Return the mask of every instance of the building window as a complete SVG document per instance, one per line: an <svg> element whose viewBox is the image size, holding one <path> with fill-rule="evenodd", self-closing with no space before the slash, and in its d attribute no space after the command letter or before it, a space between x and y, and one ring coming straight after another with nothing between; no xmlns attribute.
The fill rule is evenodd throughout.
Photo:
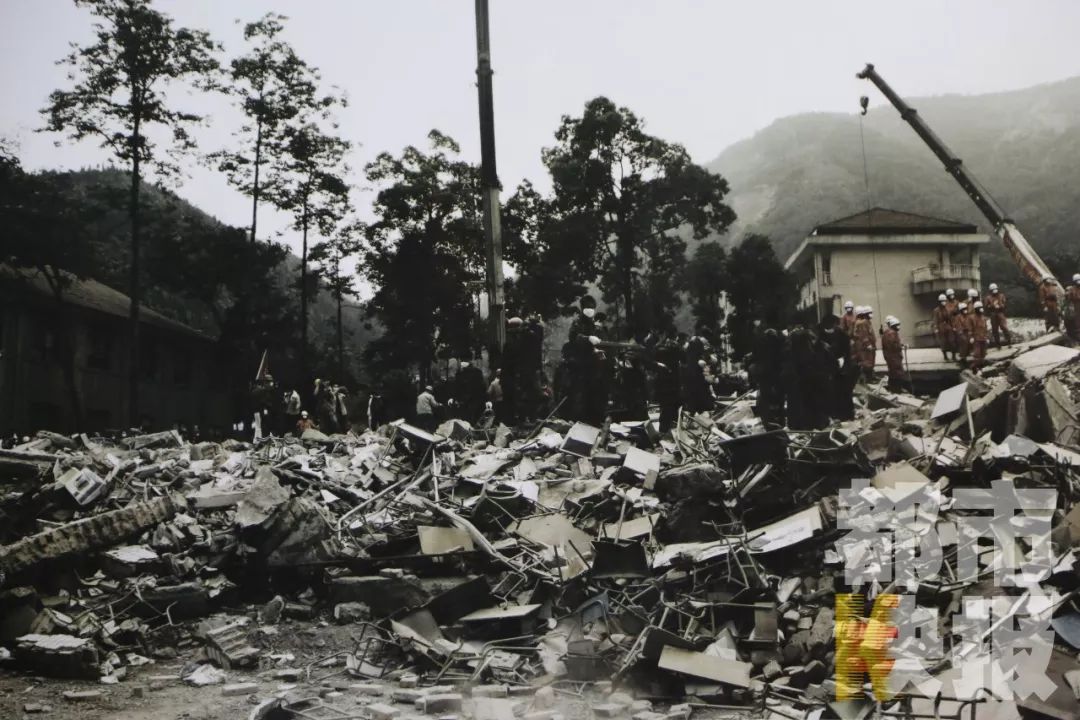
<svg viewBox="0 0 1080 720"><path fill-rule="evenodd" d="M821 285L827 286L832 284L831 271L831 252L827 250L820 252L821 274Z"/></svg>
<svg viewBox="0 0 1080 720"><path fill-rule="evenodd" d="M106 371L111 370L113 349L112 335L107 328L91 326L88 330L88 348L86 364L88 368Z"/></svg>

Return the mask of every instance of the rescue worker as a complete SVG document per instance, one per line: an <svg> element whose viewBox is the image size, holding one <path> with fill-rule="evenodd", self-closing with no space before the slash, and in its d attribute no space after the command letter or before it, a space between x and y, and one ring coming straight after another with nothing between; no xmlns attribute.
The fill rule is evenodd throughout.
<svg viewBox="0 0 1080 720"><path fill-rule="evenodd" d="M948 308L947 307L947 296L943 293L938 296L938 305L934 308L931 320L934 337L940 348L946 361L950 360L949 353L956 350L952 347L951 320Z"/></svg>
<svg viewBox="0 0 1080 720"><path fill-rule="evenodd" d="M855 308L854 303L850 300L845 302L843 306L844 312L840 318L839 325L840 329L850 338L852 335L854 326L856 321Z"/></svg>
<svg viewBox="0 0 1080 720"><path fill-rule="evenodd" d="M982 303L985 312L989 317L995 347L1001 347L1000 334L1004 333L1006 345L1011 345L1011 334L1008 328L1006 313L1007 300L996 283L989 284L989 290Z"/></svg>
<svg viewBox="0 0 1080 720"><path fill-rule="evenodd" d="M958 306L957 311L953 317L953 329L957 351L957 360L961 365L966 364L971 349L970 330L970 321L968 315L969 309L967 303L961 302Z"/></svg>
<svg viewBox="0 0 1080 720"><path fill-rule="evenodd" d="M541 375L543 368L543 350L544 328L539 316L531 315L521 331L521 344L519 361L518 386L519 394L518 410L523 419L531 419L542 416L541 407L543 403Z"/></svg>
<svg viewBox="0 0 1080 720"><path fill-rule="evenodd" d="M969 288L967 291L967 302L970 309L979 298L979 293L977 289L973 288Z"/></svg>
<svg viewBox="0 0 1080 720"><path fill-rule="evenodd" d="M1044 314L1045 327L1047 332L1055 332L1060 330L1060 313L1057 294L1052 277L1048 275L1043 278L1043 280L1039 288L1039 302Z"/></svg>
<svg viewBox="0 0 1080 720"><path fill-rule="evenodd" d="M314 422L310 419L307 411L302 411L298 420L295 426L295 433L297 437L301 437L306 430L312 429L316 428Z"/></svg>
<svg viewBox="0 0 1080 720"><path fill-rule="evenodd" d="M828 414L836 420L849 420L854 418L853 391L858 378L858 368L851 358L851 337L840 328L838 317L829 314L822 322L823 332L822 337L830 353L833 378L831 386L833 399Z"/></svg>
<svg viewBox="0 0 1080 720"><path fill-rule="evenodd" d="M868 306L861 306L856 309L857 320L853 330L852 339L852 352L854 361L858 364L863 379L867 382L872 381L877 345L877 339L872 324L872 308Z"/></svg>
<svg viewBox="0 0 1080 720"><path fill-rule="evenodd" d="M1069 303L1070 315L1070 321L1069 326L1071 335L1074 341L1080 341L1080 273L1072 275L1072 283L1067 290L1066 296Z"/></svg>
<svg viewBox="0 0 1080 720"><path fill-rule="evenodd" d="M497 418L501 422L509 426L516 425L520 400L521 370L521 363L523 352L523 339L522 335L523 321L520 317L510 317L507 322L506 336L501 359L501 381L503 396L503 405L501 413L498 405L495 406Z"/></svg>
<svg viewBox="0 0 1080 720"><path fill-rule="evenodd" d="M581 300L581 312L571 324L569 332L567 360L567 400L563 408L565 416L571 420L583 420L585 415L590 378L594 369L594 348L601 341L597 335L595 301L591 296L586 295Z"/></svg>
<svg viewBox="0 0 1080 720"><path fill-rule="evenodd" d="M670 340L665 340L658 345L655 364L656 372L655 386L657 401L660 407L659 428L661 433L666 433L675 425L681 398L680 370L681 362L681 350L675 342Z"/></svg>
<svg viewBox="0 0 1080 720"><path fill-rule="evenodd" d="M969 334L972 350L970 369L977 373L985 363L989 335L987 329L986 318L984 314L984 306L982 302L976 302L973 309L968 318Z"/></svg>
<svg viewBox="0 0 1080 720"><path fill-rule="evenodd" d="M302 404L300 396L297 390L294 389L283 394L285 420L286 428L295 428L301 417L301 410Z"/></svg>
<svg viewBox="0 0 1080 720"><path fill-rule="evenodd" d="M457 405L462 418L472 424L476 423L479 418L484 406L486 388L482 371L468 360L462 360L455 376L453 396Z"/></svg>
<svg viewBox="0 0 1080 720"><path fill-rule="evenodd" d="M417 397L416 402L416 426L429 432L434 432L438 425L437 411L442 406L436 399L434 395L434 388L430 385L426 385L422 391Z"/></svg>
<svg viewBox="0 0 1080 720"><path fill-rule="evenodd" d="M899 333L901 324L899 319L891 315L886 318L884 331L882 335L882 350L888 373L888 389L895 392L902 391L911 392L911 387L905 371L903 359L904 346Z"/></svg>
<svg viewBox="0 0 1080 720"><path fill-rule="evenodd" d="M496 416L501 420L501 414L503 410L504 395L501 378L501 369L496 369L494 374L487 388L487 400Z"/></svg>

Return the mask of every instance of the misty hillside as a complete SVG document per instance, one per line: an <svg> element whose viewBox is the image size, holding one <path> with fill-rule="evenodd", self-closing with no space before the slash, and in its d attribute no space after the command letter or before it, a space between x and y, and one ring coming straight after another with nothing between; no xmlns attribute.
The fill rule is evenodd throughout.
<svg viewBox="0 0 1080 720"><path fill-rule="evenodd" d="M965 163L1053 266L1071 266L1080 248L1080 77L1017 91L974 96L951 96L905 99ZM867 205L858 115L814 113L781 118L752 137L726 148L708 167L723 174L733 187L730 199L740 218L727 237L740 238L746 231L770 234L784 260L815 225L864 210ZM870 188L870 204L975 223L987 233L990 227L964 192L892 107L868 81L864 90L873 103L886 103L872 109L863 120ZM986 269L1001 277L1011 271L997 242L992 243Z"/></svg>

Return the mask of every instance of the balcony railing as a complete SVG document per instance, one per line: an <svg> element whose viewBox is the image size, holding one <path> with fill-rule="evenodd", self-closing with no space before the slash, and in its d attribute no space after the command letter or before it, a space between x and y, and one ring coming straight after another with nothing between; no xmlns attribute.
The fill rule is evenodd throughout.
<svg viewBox="0 0 1080 720"><path fill-rule="evenodd" d="M929 265L912 270L912 282L916 283L940 280L977 280L979 276L979 270L975 265L960 264L943 265Z"/></svg>
<svg viewBox="0 0 1080 720"><path fill-rule="evenodd" d="M822 270L820 273L820 284L823 286L831 286L832 282L831 271L827 270Z"/></svg>

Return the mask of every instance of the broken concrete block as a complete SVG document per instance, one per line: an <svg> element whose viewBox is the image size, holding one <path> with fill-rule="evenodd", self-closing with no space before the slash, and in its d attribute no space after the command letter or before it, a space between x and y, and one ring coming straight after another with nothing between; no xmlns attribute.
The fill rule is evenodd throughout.
<svg viewBox="0 0 1080 720"><path fill-rule="evenodd" d="M83 702L97 699L102 697L106 694L100 690L67 690L62 693L63 698L71 702Z"/></svg>
<svg viewBox="0 0 1080 720"><path fill-rule="evenodd" d="M533 696L532 706L536 709L549 709L554 707L556 698L553 687L548 686L537 689Z"/></svg>
<svg viewBox="0 0 1080 720"><path fill-rule="evenodd" d="M183 678L184 682L192 686L200 687L223 683L226 678L226 673L221 669L205 663L197 667Z"/></svg>
<svg viewBox="0 0 1080 720"><path fill-rule="evenodd" d="M261 651L249 644L247 638L246 619L232 622L210 630L206 634L206 652L211 661L226 669L251 666L256 663Z"/></svg>
<svg viewBox="0 0 1080 720"><path fill-rule="evenodd" d="M369 606L374 617L383 617L404 609L414 608L424 604L429 598L428 594L415 584L399 578L380 576L347 576L335 578L330 581L328 589L330 601L334 603L362 602Z"/></svg>
<svg viewBox="0 0 1080 720"><path fill-rule="evenodd" d="M71 468L57 480L80 506L85 506L94 502L102 495L106 488L106 484L104 480L91 470L87 468Z"/></svg>
<svg viewBox="0 0 1080 720"><path fill-rule="evenodd" d="M361 602L346 602L335 605L333 611L333 616L336 621L340 623L348 623L361 622L370 620L372 615L370 607L366 604Z"/></svg>
<svg viewBox="0 0 1080 720"><path fill-rule="evenodd" d="M613 703L603 703L592 706L593 714L597 717L610 718L619 716L625 711L625 706Z"/></svg>
<svg viewBox="0 0 1080 720"><path fill-rule="evenodd" d="M91 638L76 637L66 634L29 634L15 639L15 657L23 667L48 676L70 678L99 678L100 660L97 648Z"/></svg>
<svg viewBox="0 0 1080 720"><path fill-rule="evenodd" d="M391 692L391 700L394 702L409 704L413 704L418 700L424 696L425 692L419 689L402 687L395 689Z"/></svg>
<svg viewBox="0 0 1080 720"><path fill-rule="evenodd" d="M414 705L418 711L430 714L436 714L456 712L461 711L463 700L463 695L456 693L438 693L425 695L415 701Z"/></svg>
<svg viewBox="0 0 1080 720"><path fill-rule="evenodd" d="M385 703L373 703L365 707L371 720L392 720L401 714L401 710Z"/></svg>
<svg viewBox="0 0 1080 720"><path fill-rule="evenodd" d="M258 683L249 682L245 683L225 684L222 689L222 695L227 697L247 695L256 692L259 687Z"/></svg>
<svg viewBox="0 0 1080 720"><path fill-rule="evenodd" d="M482 685L474 686L471 690L471 696L475 698L481 697L492 698L503 698L508 697L509 693L508 686L501 684L491 684L489 685Z"/></svg>
<svg viewBox="0 0 1080 720"><path fill-rule="evenodd" d="M168 496L141 503L134 503L125 508L88 517L23 538L9 545L0 547L0 573L14 574L42 562L112 546L123 541L173 517L177 509Z"/></svg>
<svg viewBox="0 0 1080 720"><path fill-rule="evenodd" d="M235 517L237 525L242 528L247 528L262 524L281 506L290 499L291 493L281 485L271 469L267 466L262 466L257 470L255 480L248 491L238 503Z"/></svg>

